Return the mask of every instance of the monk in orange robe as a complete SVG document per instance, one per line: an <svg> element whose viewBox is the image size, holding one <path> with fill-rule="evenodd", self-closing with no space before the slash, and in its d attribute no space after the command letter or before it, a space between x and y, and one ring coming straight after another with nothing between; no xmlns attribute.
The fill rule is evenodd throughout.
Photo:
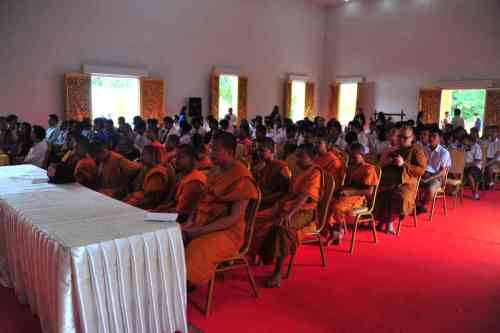
<svg viewBox="0 0 500 333"><path fill-rule="evenodd" d="M176 155L176 149L178 145L179 147L180 140L179 136L175 135L176 134L172 134L167 137L167 140L165 146L165 162L168 163L173 163L175 159Z"/></svg>
<svg viewBox="0 0 500 333"><path fill-rule="evenodd" d="M189 286L205 284L212 278L218 263L238 253L244 241L246 225L246 209L250 200L258 198L258 191L250 171L240 162L235 159L236 139L233 135L227 132L220 132L214 136L211 157L216 166L210 174L204 195L195 212L183 227L183 235L187 244L186 255L187 278Z"/></svg>
<svg viewBox="0 0 500 333"><path fill-rule="evenodd" d="M265 264L271 264L276 260L275 268L271 278L266 282L267 287L275 288L280 286L282 268L286 257L295 253L299 244L299 232L310 225L314 220L320 195L321 179L321 168L313 163L314 153L314 146L310 144L302 144L295 153L297 164L301 171L296 177L292 178L291 192L270 209L259 212L256 227L255 241L253 246Z"/></svg>
<svg viewBox="0 0 500 333"><path fill-rule="evenodd" d="M93 158L89 154L90 146L89 141L85 138L80 138L76 144L75 151L75 155L78 160L74 172L74 177L76 181L80 184L89 188L94 189L97 181L98 175L98 171L96 163Z"/></svg>
<svg viewBox="0 0 500 333"><path fill-rule="evenodd" d="M260 210L271 208L274 204L288 194L291 183L291 172L286 163L285 162L274 159L274 150L275 146L272 139L267 137L258 141L256 150L259 161L252 170L262 195Z"/></svg>
<svg viewBox="0 0 500 333"><path fill-rule="evenodd" d="M200 171L195 168L196 158L196 154L194 148L189 145L181 145L177 148L176 165L177 176L175 197L167 203L161 205L154 210L157 212L174 212L178 213L177 223L185 223L194 212L204 194L205 186L208 178Z"/></svg>
<svg viewBox="0 0 500 333"><path fill-rule="evenodd" d="M99 192L116 199L121 199L125 197L128 191L129 184L138 175L142 168L140 164L135 162L130 161L118 153L108 150L104 145L99 142L93 142L90 149L91 155L96 161L98 164L98 175L96 187Z"/></svg>
<svg viewBox="0 0 500 333"><path fill-rule="evenodd" d="M144 147L142 154L142 161L143 167L139 174L134 181L134 192L130 193L124 200L124 202L136 207L146 209L154 209L161 203L169 191L168 187L169 183L168 179L169 175L166 167L160 163L161 155L160 150L152 144ZM172 173L171 178L175 177Z"/></svg>
<svg viewBox="0 0 500 333"><path fill-rule="evenodd" d="M351 163L350 163L345 187L337 194L337 198L331 204L331 210L332 218L328 220L330 228L325 228L329 233L327 237L327 245L332 243L338 244L344 231L342 228L346 217L355 209L364 207L372 197L374 189L377 184L378 180L377 168L373 165L366 162L362 153L364 148L360 143L353 143L349 149Z"/></svg>
<svg viewBox="0 0 500 333"><path fill-rule="evenodd" d="M427 156L422 146L418 144L413 144L414 138L413 128L409 127L404 127L400 130L399 137L399 149L388 155L380 162L382 169L382 175L380 188L375 207L375 217L379 220L378 230L384 230L390 234L395 234L393 224L394 220L410 214L414 206L418 189L417 188L418 178L424 174L427 166Z"/></svg>
<svg viewBox="0 0 500 333"><path fill-rule="evenodd" d="M317 155L313 162L321 167L325 171L329 173L334 177L336 184L340 185L342 181L343 174L345 170L345 163L342 158L338 156L338 154L331 150L328 150L328 137L320 137L317 139L316 148Z"/></svg>

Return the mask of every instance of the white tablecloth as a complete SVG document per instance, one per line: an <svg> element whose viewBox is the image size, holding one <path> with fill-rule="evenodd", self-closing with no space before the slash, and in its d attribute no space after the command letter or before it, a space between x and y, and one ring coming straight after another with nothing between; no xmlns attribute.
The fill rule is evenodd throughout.
<svg viewBox="0 0 500 333"><path fill-rule="evenodd" d="M29 304L33 312L39 316L43 331L47 333L86 332L148 333L157 332L187 332L186 307L186 281L184 251L179 226L173 222L161 223L144 222L145 212L92 191L77 184L59 185L37 182L36 179L46 178L45 171L30 165L0 167L0 282L4 287L14 287L20 302Z"/></svg>

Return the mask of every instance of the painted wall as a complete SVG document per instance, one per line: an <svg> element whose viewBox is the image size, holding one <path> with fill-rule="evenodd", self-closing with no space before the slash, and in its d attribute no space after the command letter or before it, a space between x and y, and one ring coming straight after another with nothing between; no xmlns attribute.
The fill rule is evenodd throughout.
<svg viewBox="0 0 500 333"><path fill-rule="evenodd" d="M130 0L2 0L0 7L0 114L17 113L25 120L45 124L47 115L51 113L63 114L62 74L66 72L79 71L83 63L147 67L152 75L165 79L167 84L167 110L169 114L177 113L190 95L203 97L204 114L208 111L209 77L214 66L238 66L249 78L248 99L249 115L268 113L275 104L281 105L283 100L283 81L288 73L306 73L320 86L322 78L326 17L327 13L323 7L300 0L144 0L140 1Z"/></svg>
<svg viewBox="0 0 500 333"><path fill-rule="evenodd" d="M435 85L439 80L460 79L500 79L500 0L353 0L348 3L328 10L326 63L327 81L332 82L338 76L365 76L370 85L364 104L365 112L371 112L375 109L387 112L399 112L403 109L414 117L417 109L417 97L419 88ZM326 111L328 98L324 96L322 110Z"/></svg>

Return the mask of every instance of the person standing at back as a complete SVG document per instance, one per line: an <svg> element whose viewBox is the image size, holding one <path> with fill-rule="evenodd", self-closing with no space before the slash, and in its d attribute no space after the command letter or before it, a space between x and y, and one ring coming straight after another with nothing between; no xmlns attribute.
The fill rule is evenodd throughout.
<svg viewBox="0 0 500 333"><path fill-rule="evenodd" d="M457 108L454 111L454 117L452 120L452 125L454 129L458 128L460 127L465 128L465 122L463 118L461 116L461 110Z"/></svg>

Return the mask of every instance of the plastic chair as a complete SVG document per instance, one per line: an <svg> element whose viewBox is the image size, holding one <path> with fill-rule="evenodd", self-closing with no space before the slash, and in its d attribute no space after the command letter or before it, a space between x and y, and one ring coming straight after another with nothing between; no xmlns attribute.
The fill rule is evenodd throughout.
<svg viewBox="0 0 500 333"><path fill-rule="evenodd" d="M413 201L413 205L412 209L413 215L413 219L415 228L418 227L417 215L416 206L416 202L419 188L421 180L421 177L418 177L416 189L417 189L414 200ZM400 217L397 230L397 235L400 235L401 227L403 223L405 216L400 216Z"/></svg>

